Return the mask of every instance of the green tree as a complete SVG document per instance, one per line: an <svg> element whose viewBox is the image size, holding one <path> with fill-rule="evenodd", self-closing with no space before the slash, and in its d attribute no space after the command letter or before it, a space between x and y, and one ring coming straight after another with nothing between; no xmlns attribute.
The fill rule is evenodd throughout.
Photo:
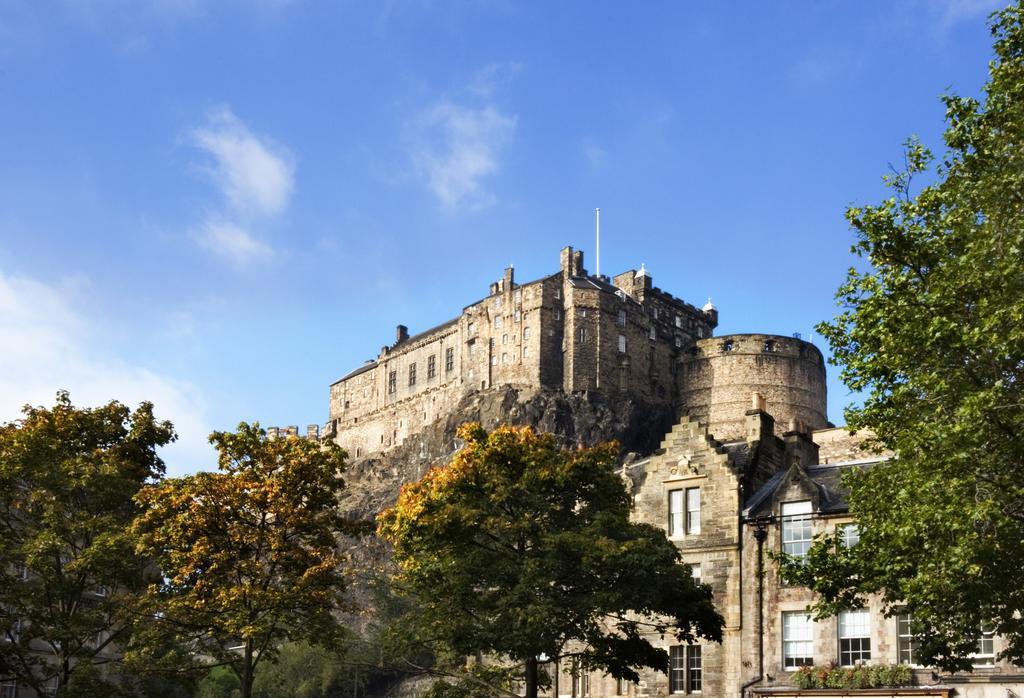
<svg viewBox="0 0 1024 698"><path fill-rule="evenodd" d="M96 669L117 659L116 647L126 642L136 624L137 602L147 583L147 561L135 551L135 538L126 530L139 510L133 498L144 485L162 476L165 467L155 450L176 438L170 423L155 420L151 404L143 402L135 412L116 402L90 409L73 407L67 392L59 392L53 408L25 407L22 418L0 427L0 676L11 676L39 691L56 680L60 695L77 683L111 695L116 691L107 672Z"/></svg>
<svg viewBox="0 0 1024 698"><path fill-rule="evenodd" d="M558 449L553 436L505 426L488 434L476 423L459 428L465 445L447 466L430 470L421 481L404 487L395 506L379 517L379 534L392 543L400 570L395 584L416 595L416 625L425 638L438 640L457 654L491 653L521 665L528 698L537 696L540 661L571 655L580 666L601 669L617 677L638 681L637 666L665 670L668 655L645 640L644 631L668 632L686 641L698 636L720 641L722 620L712 605L709 588L695 585L675 546L656 527L630 522L630 497L613 467L617 455L614 443L571 452Z"/></svg>
<svg viewBox="0 0 1024 698"><path fill-rule="evenodd" d="M366 527L343 518L336 505L343 488L344 452L336 446L293 437L270 439L258 425L241 424L236 433L215 432L210 439L219 449L219 471L169 480L141 491L137 498L146 511L134 524L141 551L153 556L165 576L163 583L151 586L150 599L158 642L162 632L171 634L191 649L193 655L207 657L230 668L238 678L242 698L250 698L256 669L265 661L272 661L282 641L303 639L322 646L337 647L344 635L335 613L348 607L344 598L346 583L336 537L360 534ZM135 650L144 659L147 648L144 644Z"/></svg>
<svg viewBox="0 0 1024 698"><path fill-rule="evenodd" d="M849 388L867 393L862 407L846 410L849 427L872 429L879 444L897 452L898 458L847 478L850 506L862 529L860 544L846 551L830 540L819 540L806 567L789 565L789 576L823 594L815 610L822 615L863 602L865 593L880 593L889 607L907 606L921 640L924 660L947 669L968 669L982 625L991 625L1009 641L1002 656L1024 663L1024 405L1024 10L1020 2L992 16L995 54L983 100L946 96L946 153L935 166L932 154L914 139L908 143L905 169L885 178L894 194L877 205L848 209L847 217L858 238L853 250L870 263L866 271L851 270L836 298L845 309L833 322L820 325ZM919 189L911 184L920 175L930 182Z"/></svg>

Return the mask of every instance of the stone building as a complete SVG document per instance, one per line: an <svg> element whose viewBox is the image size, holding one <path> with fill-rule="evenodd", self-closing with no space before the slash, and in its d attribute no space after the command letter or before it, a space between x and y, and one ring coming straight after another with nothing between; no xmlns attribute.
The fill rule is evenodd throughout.
<svg viewBox="0 0 1024 698"><path fill-rule="evenodd" d="M858 439L827 422L824 358L816 347L795 337L760 334L713 335L719 314L710 301L701 310L654 286L651 274L642 268L607 278L587 274L580 251L564 248L557 273L519 285L510 267L490 288L486 297L465 307L457 318L413 336L400 324L393 344L330 386L330 419L324 433L345 448L353 458L393 460L383 477L401 478L402 444L455 415L462 398L503 386L516 386L519 400L533 391L605 395L620 410L631 404L669 408L678 418L654 453L639 460L627 458L621 475L634 497L634 518L664 528L697 579L710 586L725 623L723 643L680 646L668 635L649 638L668 652L671 664L662 672L646 672L636 685L597 673L575 672L571 666L549 666L555 684L548 695L563 698L697 694L718 698L817 695L1024 697L1024 670L996 660L1002 640L987 634L979 641L978 666L972 675L942 675L914 664L914 645L906 616L883 616L880 601L825 621L811 622L804 611L814 597L808 589L783 585L769 551L804 552L814 534L842 528L847 543L857 540L839 478L846 469L868 467L890 456L863 452ZM911 688L844 691L796 689L793 678L800 666L860 663L911 665L917 684Z"/></svg>
<svg viewBox="0 0 1024 698"><path fill-rule="evenodd" d="M568 667L551 667L558 683L548 695L565 697L704 695L725 698L819 696L965 696L971 698L1011 698L1024 695L1024 669L995 659L1002 647L1002 638L985 633L979 640L974 673L949 675L915 664L915 644L906 613L885 617L880 599L872 599L866 609L852 609L835 618L814 622L805 609L815 598L809 589L784 584L769 551L803 555L815 534L840 530L844 544L857 544L858 532L849 514L840 478L846 469L871 467L892 455L863 452L859 439L836 427L812 430L793 419L780 437L775 418L766 411L764 396L755 391L745 410L719 411L719 420L730 437L720 440L704 424L685 415L667 435L656 455L624 465L622 475L633 495L635 519L664 528L699 582L709 585L725 621L723 642L680 646L668 635L648 638L669 653L670 663L664 672L645 672L639 685L620 681L598 673L575 673ZM792 679L801 666L908 665L913 669L915 686L893 689L798 689Z"/></svg>
<svg viewBox="0 0 1024 698"><path fill-rule="evenodd" d="M394 448L449 411L466 394L499 386L515 386L526 391L560 391L566 393L600 393L613 399L665 406L716 423L737 404L747 400L752 385L766 395L780 419L794 418L813 427L826 426L823 356L812 344L784 337L749 335L711 338L719 316L710 300L701 310L654 286L650 272L630 270L611 278L588 275L583 265L583 253L568 247L562 250L557 273L519 285L511 267L489 289L488 296L465 307L458 317L410 337L406 326L398 325L394 343L383 347L378 355L331 385L328 432L355 459ZM735 420L728 429L742 428Z"/></svg>

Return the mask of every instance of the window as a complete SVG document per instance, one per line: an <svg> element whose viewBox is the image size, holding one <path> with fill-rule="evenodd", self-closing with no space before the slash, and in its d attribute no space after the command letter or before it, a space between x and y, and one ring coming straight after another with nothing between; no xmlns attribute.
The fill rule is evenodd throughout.
<svg viewBox="0 0 1024 698"><path fill-rule="evenodd" d="M702 664L701 647L697 645L684 646L683 645L670 646L669 685L670 694L695 693L701 692L702 687Z"/></svg>
<svg viewBox="0 0 1024 698"><path fill-rule="evenodd" d="M529 327L524 327L523 332L523 339L525 340L530 338L531 334L531 328Z"/></svg>
<svg viewBox="0 0 1024 698"><path fill-rule="evenodd" d="M700 533L701 515L700 488L688 488L686 491L686 534L695 534Z"/></svg>
<svg viewBox="0 0 1024 698"><path fill-rule="evenodd" d="M900 608L896 614L897 634L897 657L898 663L912 665L919 665L919 641L913 633L910 613L904 608Z"/></svg>
<svg viewBox="0 0 1024 698"><path fill-rule="evenodd" d="M18 686L16 681L10 680L5 680L0 683L0 698L17 698Z"/></svg>
<svg viewBox="0 0 1024 698"><path fill-rule="evenodd" d="M454 368L454 348L447 348L445 351L445 368L446 372L451 372Z"/></svg>
<svg viewBox="0 0 1024 698"><path fill-rule="evenodd" d="M587 312L586 308L580 308L578 311L578 316L582 318L584 318L587 316Z"/></svg>
<svg viewBox="0 0 1024 698"><path fill-rule="evenodd" d="M417 367L416 363L412 363L409 367L408 372L408 384L410 387L415 386L416 382L417 375Z"/></svg>
<svg viewBox="0 0 1024 698"><path fill-rule="evenodd" d="M561 299L562 295L560 287L556 287L554 293L554 298L557 299Z"/></svg>
<svg viewBox="0 0 1024 698"><path fill-rule="evenodd" d="M989 623L984 623L980 630L975 653L971 654L972 660L972 665L978 667L990 666L994 665L995 654L994 649L994 627Z"/></svg>
<svg viewBox="0 0 1024 698"><path fill-rule="evenodd" d="M522 293L521 289L517 288L514 292L513 297L515 302L519 302L521 301Z"/></svg>
<svg viewBox="0 0 1024 698"><path fill-rule="evenodd" d="M12 619L7 626L6 631L0 634L0 642L5 642L16 643L19 641L22 628L22 622L20 618L18 619ZM13 612L13 609L9 609L8 612Z"/></svg>
<svg viewBox="0 0 1024 698"><path fill-rule="evenodd" d="M427 361L427 379L429 380L435 378L436 374L436 355L429 355Z"/></svg>
<svg viewBox="0 0 1024 698"><path fill-rule="evenodd" d="M840 542L843 547L848 548L852 547L858 543L860 538L859 534L859 530L856 524L844 524L839 526Z"/></svg>
<svg viewBox="0 0 1024 698"><path fill-rule="evenodd" d="M627 315L625 309L618 311L617 318L617 323L619 327L625 327L627 323Z"/></svg>
<svg viewBox="0 0 1024 698"><path fill-rule="evenodd" d="M677 314L674 318L674 323L676 328L682 328L682 320L681 316Z"/></svg>
<svg viewBox="0 0 1024 698"><path fill-rule="evenodd" d="M674 341L675 347L680 348L682 345L682 340L681 338L677 336Z"/></svg>
<svg viewBox="0 0 1024 698"><path fill-rule="evenodd" d="M14 575L16 580L22 581L26 581L28 578L28 570L27 566L23 563L19 562L14 564Z"/></svg>
<svg viewBox="0 0 1024 698"><path fill-rule="evenodd" d="M467 333L470 337L471 336L475 335L476 331L476 329L475 322L469 322L468 325L467 329Z"/></svg>
<svg viewBox="0 0 1024 698"><path fill-rule="evenodd" d="M502 344L507 344L508 339L508 335L507 334L503 334L502 337Z"/></svg>
<svg viewBox="0 0 1024 698"><path fill-rule="evenodd" d="M762 351L767 353L774 352L776 348L774 340L764 340Z"/></svg>
<svg viewBox="0 0 1024 698"><path fill-rule="evenodd" d="M696 585L702 584L701 569L701 563L695 563L690 565L691 567L691 575Z"/></svg>
<svg viewBox="0 0 1024 698"><path fill-rule="evenodd" d="M870 613L865 609L841 612L839 616L839 663L843 666L851 666L871 660Z"/></svg>
<svg viewBox="0 0 1024 698"><path fill-rule="evenodd" d="M628 692L628 687L629 681L625 679L620 678L616 679L615 694L617 696L626 696Z"/></svg>
<svg viewBox="0 0 1024 698"><path fill-rule="evenodd" d="M491 357L491 364L492 366L496 366L498 362L498 358L497 354L493 354Z"/></svg>
<svg viewBox="0 0 1024 698"><path fill-rule="evenodd" d="M700 488L688 488L669 491L669 536L680 536L684 534L695 534L700 532Z"/></svg>
<svg viewBox="0 0 1024 698"><path fill-rule="evenodd" d="M669 493L669 502L668 533L670 537L682 535L684 529L683 525L684 517L683 505L684 497L684 490L671 490Z"/></svg>
<svg viewBox="0 0 1024 698"><path fill-rule="evenodd" d="M626 352L626 339L625 335L620 334L618 337L618 350L621 354Z"/></svg>
<svg viewBox="0 0 1024 698"><path fill-rule="evenodd" d="M508 362L508 354L504 352L503 352L501 356L501 361L503 364Z"/></svg>
<svg viewBox="0 0 1024 698"><path fill-rule="evenodd" d="M472 359L474 357L476 342L475 340L472 340L467 343L467 354L469 359Z"/></svg>
<svg viewBox="0 0 1024 698"><path fill-rule="evenodd" d="M528 346L524 346L522 350L522 355L524 359L529 357L530 353L530 347Z"/></svg>
<svg viewBox="0 0 1024 698"><path fill-rule="evenodd" d="M390 371L388 375L388 393L392 394L396 392L397 384L397 371Z"/></svg>
<svg viewBox="0 0 1024 698"><path fill-rule="evenodd" d="M782 614L783 630L783 669L788 670L793 670L799 667L813 665L813 623L809 615L802 611L797 612L786 612Z"/></svg>
<svg viewBox="0 0 1024 698"><path fill-rule="evenodd" d="M42 696L56 696L58 691L59 683L59 678L55 676L49 679L43 687Z"/></svg>
<svg viewBox="0 0 1024 698"><path fill-rule="evenodd" d="M586 342L587 334L586 327L582 327L578 329L578 341L581 343Z"/></svg>
<svg viewBox="0 0 1024 698"><path fill-rule="evenodd" d="M652 341L657 339L657 331L656 327L652 324L649 331L649 337Z"/></svg>
<svg viewBox="0 0 1024 698"><path fill-rule="evenodd" d="M556 320L560 320L561 318L561 309L555 309L554 312L554 319Z"/></svg>
<svg viewBox="0 0 1024 698"><path fill-rule="evenodd" d="M105 597L109 595L109 587L102 585L97 585L94 590L95 596Z"/></svg>
<svg viewBox="0 0 1024 698"><path fill-rule="evenodd" d="M517 310L514 313L514 322L518 322L517 323L521 321L522 315L521 311Z"/></svg>
<svg viewBox="0 0 1024 698"><path fill-rule="evenodd" d="M787 502L781 504L781 524L783 553L801 559L805 558L811 543L812 537L811 516L812 504L809 500L800 502Z"/></svg>
<svg viewBox="0 0 1024 698"><path fill-rule="evenodd" d="M579 668L574 666L572 672L572 677L571 695L575 698L582 698L590 695L590 687L589 674Z"/></svg>
<svg viewBox="0 0 1024 698"><path fill-rule="evenodd" d="M733 340L728 340L723 343L722 348L722 352L731 352L734 348L734 344Z"/></svg>
<svg viewBox="0 0 1024 698"><path fill-rule="evenodd" d="M503 319L501 315L497 315L494 319L494 326L497 330L497 328L501 328L503 325Z"/></svg>

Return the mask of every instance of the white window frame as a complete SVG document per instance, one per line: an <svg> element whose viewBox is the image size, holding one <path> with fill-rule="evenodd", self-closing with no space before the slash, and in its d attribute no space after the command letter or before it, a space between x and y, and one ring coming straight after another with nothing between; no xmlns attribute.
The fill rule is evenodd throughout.
<svg viewBox="0 0 1024 698"><path fill-rule="evenodd" d="M685 509L686 515L684 523L685 527L685 533L688 535L700 534L701 530L701 495L699 486L685 489Z"/></svg>
<svg viewBox="0 0 1024 698"><path fill-rule="evenodd" d="M985 623L979 630L979 635L976 646L976 651L970 655L972 662L972 666L980 668L993 667L995 663L995 655L994 628L991 623Z"/></svg>
<svg viewBox="0 0 1024 698"><path fill-rule="evenodd" d="M622 334L618 334L618 350L621 354L626 352L626 336Z"/></svg>
<svg viewBox="0 0 1024 698"><path fill-rule="evenodd" d="M801 666L814 666L814 634L815 624L812 618L804 611L782 612L782 639L783 671L797 671ZM799 621L802 617L804 621Z"/></svg>
<svg viewBox="0 0 1024 698"><path fill-rule="evenodd" d="M872 657L871 638L871 615L868 609L851 610L843 611L838 615L838 633L839 665L848 667L870 662Z"/></svg>
<svg viewBox="0 0 1024 698"><path fill-rule="evenodd" d="M787 555L800 560L804 559L813 539L813 532L811 520L813 506L810 500L783 502L780 506L780 530L782 542L782 552Z"/></svg>
<svg viewBox="0 0 1024 698"><path fill-rule="evenodd" d="M690 563L691 571L691 576L696 584L698 585L702 584L702 570L701 563Z"/></svg>
<svg viewBox="0 0 1024 698"><path fill-rule="evenodd" d="M668 531L669 537L680 537L684 534L685 518L685 489L674 489L668 491Z"/></svg>
<svg viewBox="0 0 1024 698"><path fill-rule="evenodd" d="M16 680L10 679L0 681L0 698L17 698L18 692L18 684Z"/></svg>
<svg viewBox="0 0 1024 698"><path fill-rule="evenodd" d="M912 631L912 617L906 607L900 607L895 614L897 645L897 663L912 666L921 666L916 660L919 653L919 641Z"/></svg>
<svg viewBox="0 0 1024 698"><path fill-rule="evenodd" d="M840 534L840 544L846 548L850 548L859 543L860 537L860 533L858 525L854 523L839 524L837 528Z"/></svg>

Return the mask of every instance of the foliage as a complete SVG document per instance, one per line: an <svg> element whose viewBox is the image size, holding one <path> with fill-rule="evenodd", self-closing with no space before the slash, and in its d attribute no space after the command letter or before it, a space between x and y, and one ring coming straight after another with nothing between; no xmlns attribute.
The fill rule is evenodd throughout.
<svg viewBox="0 0 1024 698"><path fill-rule="evenodd" d="M905 687L913 684L914 677L910 666L901 664L889 665L865 665L853 667L840 667L833 664L815 667L809 666L800 667L792 676L792 683L800 689L822 688L851 690L856 689Z"/></svg>
<svg viewBox="0 0 1024 698"><path fill-rule="evenodd" d="M637 680L636 666L664 669L668 656L641 636L644 631L668 632L687 642L699 635L718 642L723 621L713 608L709 588L695 586L688 569L679 564L679 553L659 528L629 521L631 500L613 466L617 449L613 443L571 452L559 450L552 435L503 426L488 434L477 424L467 424L458 431L465 444L448 465L429 471L420 482L404 486L396 505L379 517L379 534L392 543L400 570L395 584L416 595L417 626L422 637L440 642L461 656L490 652L524 666L527 696L537 695L538 659L573 655L582 666L602 669L614 676Z"/></svg>
<svg viewBox="0 0 1024 698"><path fill-rule="evenodd" d="M335 505L343 489L344 452L334 444L323 444L295 437L270 439L258 425L240 424L237 433L214 432L210 438L219 450L219 472L172 479L143 490L137 500L147 509L134 526L140 550L152 552L166 578L150 588L149 598L156 628L183 641L194 656L207 656L232 668L238 678L243 698L251 695L255 669L265 660L274 658L279 642L305 639L330 648L339 645L344 632L334 613L347 607L344 598L345 583L336 536L359 534L364 527L343 518ZM133 651L144 658L149 647L144 644Z"/></svg>
<svg viewBox="0 0 1024 698"><path fill-rule="evenodd" d="M1024 458L1024 57L1024 4L1018 3L992 17L995 54L983 101L947 95L946 154L933 169L933 155L914 139L908 143L905 169L885 178L894 195L875 206L851 208L846 215L858 237L854 250L871 264L867 271L852 270L836 296L844 310L833 322L820 325L848 387L869 393L862 407L846 411L849 427L872 429L879 444L898 452L898 458L847 478L850 505L861 526L861 543L842 555L831 554L833 541L820 540L808 566L790 569L793 581L808 583L823 595L815 611L822 616L862 602L864 593L881 593L888 607L905 604L921 637L922 659L948 669L968 669L981 626L990 622L1008 641L1003 657L1024 663ZM914 193L913 179L924 174L933 182Z"/></svg>
<svg viewBox="0 0 1024 698"><path fill-rule="evenodd" d="M143 403L134 412L116 401L94 409L73 407L67 392L59 392L53 408L25 407L22 419L0 426L0 629L0 672L38 690L55 676L62 692L71 685L87 686L97 694L116 695L108 671L99 671L96 666L111 663L113 646L126 642L136 624L137 600L152 573L143 556L136 552L135 539L126 528L138 512L133 497L146 483L162 476L165 467L155 450L176 438L170 423L155 420L151 403ZM45 654L29 646L40 642L46 649ZM15 636L11 631L19 621L21 632Z"/></svg>

